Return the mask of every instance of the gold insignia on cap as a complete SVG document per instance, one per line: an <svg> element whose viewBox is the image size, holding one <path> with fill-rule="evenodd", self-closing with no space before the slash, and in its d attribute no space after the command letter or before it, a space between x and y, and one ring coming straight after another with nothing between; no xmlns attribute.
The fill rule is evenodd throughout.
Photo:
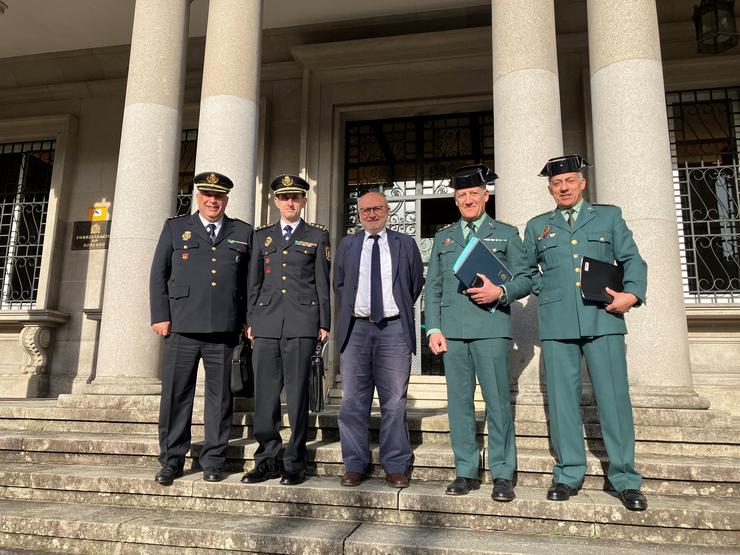
<svg viewBox="0 0 740 555"><path fill-rule="evenodd" d="M192 235L191 231L185 231L184 233L183 231L182 238L184 240L188 240L190 239Z"/></svg>
<svg viewBox="0 0 740 555"><path fill-rule="evenodd" d="M543 234L542 232L543 238L549 235L550 230L550 226L549 225L545 225L543 229Z"/></svg>
<svg viewBox="0 0 740 555"><path fill-rule="evenodd" d="M219 178L213 173L212 173L208 175L207 180L208 183L214 185L212 184L216 184L219 182Z"/></svg>
<svg viewBox="0 0 740 555"><path fill-rule="evenodd" d="M269 246L272 242L272 238L273 237L269 236L265 239L264 245L265 247Z"/></svg>
<svg viewBox="0 0 740 555"><path fill-rule="evenodd" d="M284 186L289 186L293 185L294 182L291 176L287 175L285 175L282 179L281 181Z"/></svg>

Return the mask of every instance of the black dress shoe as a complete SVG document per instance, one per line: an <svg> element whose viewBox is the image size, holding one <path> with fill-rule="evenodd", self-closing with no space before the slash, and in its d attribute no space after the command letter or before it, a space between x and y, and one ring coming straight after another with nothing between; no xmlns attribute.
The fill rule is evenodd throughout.
<svg viewBox="0 0 740 555"><path fill-rule="evenodd" d="M305 481L305 472L303 470L292 472L286 471L284 472L280 481L280 484L285 485L296 485L300 484Z"/></svg>
<svg viewBox="0 0 740 555"><path fill-rule="evenodd" d="M629 489L618 492L618 496L626 509L633 511L643 511L647 509L647 502L646 498L639 489Z"/></svg>
<svg viewBox="0 0 740 555"><path fill-rule="evenodd" d="M570 497L578 494L579 488L573 488L563 483L556 483L552 484L547 493L547 499L553 501L567 501Z"/></svg>
<svg viewBox="0 0 740 555"><path fill-rule="evenodd" d="M445 493L448 495L456 495L456 496L468 494L471 490L477 490L480 486L480 482L476 479L461 477L456 477L455 480L447 485Z"/></svg>
<svg viewBox="0 0 740 555"><path fill-rule="evenodd" d="M175 478L183 477L183 470L173 465L166 464L155 476L155 482L159 484L165 486L171 486Z"/></svg>
<svg viewBox="0 0 740 555"><path fill-rule="evenodd" d="M280 476L277 466L269 462L263 462L255 467L254 469L247 473L241 478L241 482L253 484L263 482L267 480L276 478Z"/></svg>
<svg viewBox="0 0 740 555"><path fill-rule="evenodd" d="M206 467L203 472L203 477L204 481L211 482L218 482L224 479L223 473L221 469L214 467Z"/></svg>
<svg viewBox="0 0 740 555"><path fill-rule="evenodd" d="M507 479L497 478L494 481L493 490L491 496L493 500L501 502L509 502L516 498L512 481Z"/></svg>

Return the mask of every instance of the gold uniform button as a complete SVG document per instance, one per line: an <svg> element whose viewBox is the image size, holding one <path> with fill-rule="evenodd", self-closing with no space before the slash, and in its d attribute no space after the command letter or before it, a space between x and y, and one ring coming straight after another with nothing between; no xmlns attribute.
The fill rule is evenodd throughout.
<svg viewBox="0 0 740 555"><path fill-rule="evenodd" d="M576 273L580 273L581 270L580 267L576 267L575 270Z"/></svg>
<svg viewBox="0 0 740 555"><path fill-rule="evenodd" d="M211 250L214 251L218 250L217 249L217 248L216 246L212 246Z"/></svg>
<svg viewBox="0 0 740 555"><path fill-rule="evenodd" d="M214 288L217 284L215 281L211 283L211 284Z"/></svg>
<svg viewBox="0 0 740 555"><path fill-rule="evenodd" d="M216 262L218 260L216 258L212 258L212 262Z"/></svg>
<svg viewBox="0 0 740 555"><path fill-rule="evenodd" d="M600 238L600 241L604 241L605 239L602 235Z"/></svg>
<svg viewBox="0 0 740 555"><path fill-rule="evenodd" d="M259 306L263 306L263 304L265 303L261 302L260 301Z"/></svg>
<svg viewBox="0 0 740 555"><path fill-rule="evenodd" d="M493 247L492 252L496 253L498 249L496 248L494 248Z"/></svg>
<svg viewBox="0 0 740 555"><path fill-rule="evenodd" d="M285 256L289 255L288 254L288 252L289 251L286 250L282 251L282 254Z"/></svg>
<svg viewBox="0 0 740 555"><path fill-rule="evenodd" d="M212 274L216 274L216 270L214 269L212 269L211 272Z"/></svg>
<svg viewBox="0 0 740 555"><path fill-rule="evenodd" d="M184 245L183 248L185 250L187 250L188 249L188 245Z"/></svg>
<svg viewBox="0 0 740 555"><path fill-rule="evenodd" d="M311 305L315 305L316 304L314 300L313 302L312 300Z"/></svg>
<svg viewBox="0 0 740 555"><path fill-rule="evenodd" d="M579 257L579 256L578 254L574 254L573 257L575 259Z"/></svg>
<svg viewBox="0 0 740 555"><path fill-rule="evenodd" d="M304 254L308 254L308 250L304 250L304 252L303 250Z"/></svg>
<svg viewBox="0 0 740 555"><path fill-rule="evenodd" d="M581 281L576 281L576 286L579 287L581 286Z"/></svg>
<svg viewBox="0 0 740 555"><path fill-rule="evenodd" d="M287 276L282 276L282 278L280 278L284 281L287 280Z"/></svg>
<svg viewBox="0 0 740 555"><path fill-rule="evenodd" d="M283 268L287 267L287 263L285 262L283 262L282 265Z"/></svg>
<svg viewBox="0 0 740 555"><path fill-rule="evenodd" d="M574 238L571 242L572 245L575 245L579 242L575 239Z"/></svg>
<svg viewBox="0 0 740 555"><path fill-rule="evenodd" d="M288 293L287 292L287 290L285 289L281 289L281 293L284 294Z"/></svg>

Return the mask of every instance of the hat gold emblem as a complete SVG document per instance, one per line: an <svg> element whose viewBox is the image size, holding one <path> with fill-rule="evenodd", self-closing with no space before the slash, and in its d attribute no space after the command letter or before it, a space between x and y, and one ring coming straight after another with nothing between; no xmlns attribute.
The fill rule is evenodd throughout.
<svg viewBox="0 0 740 555"><path fill-rule="evenodd" d="M269 246L272 242L272 238L273 237L269 236L265 239L264 245L265 247Z"/></svg>
<svg viewBox="0 0 740 555"><path fill-rule="evenodd" d="M219 178L213 173L211 173L207 178L207 182L212 185L216 184L219 182Z"/></svg>
<svg viewBox="0 0 740 555"><path fill-rule="evenodd" d="M294 184L292 177L288 175L287 175L283 177L281 181L284 186L290 186Z"/></svg>
<svg viewBox="0 0 740 555"><path fill-rule="evenodd" d="M185 231L184 233L183 231L182 238L184 240L188 240L190 239L192 235L190 231Z"/></svg>

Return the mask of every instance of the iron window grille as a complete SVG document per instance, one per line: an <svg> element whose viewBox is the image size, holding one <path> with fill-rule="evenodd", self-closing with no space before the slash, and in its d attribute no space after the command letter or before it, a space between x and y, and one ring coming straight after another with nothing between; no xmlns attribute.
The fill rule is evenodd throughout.
<svg viewBox="0 0 740 555"><path fill-rule="evenodd" d="M0 309L9 310L34 309L39 282L55 148L55 140L36 141L0 144Z"/></svg>
<svg viewBox="0 0 740 555"><path fill-rule="evenodd" d="M192 195L193 183L195 172L195 162L197 143L197 129L189 129L182 132L180 159L179 168L177 201L176 206L176 216L189 215L192 211L192 205L193 199Z"/></svg>
<svg viewBox="0 0 740 555"><path fill-rule="evenodd" d="M667 94L668 119L673 167L673 178L685 301L691 303L732 303L740 300L740 199L737 180L740 174L738 138L740 131L740 87L671 92Z"/></svg>

